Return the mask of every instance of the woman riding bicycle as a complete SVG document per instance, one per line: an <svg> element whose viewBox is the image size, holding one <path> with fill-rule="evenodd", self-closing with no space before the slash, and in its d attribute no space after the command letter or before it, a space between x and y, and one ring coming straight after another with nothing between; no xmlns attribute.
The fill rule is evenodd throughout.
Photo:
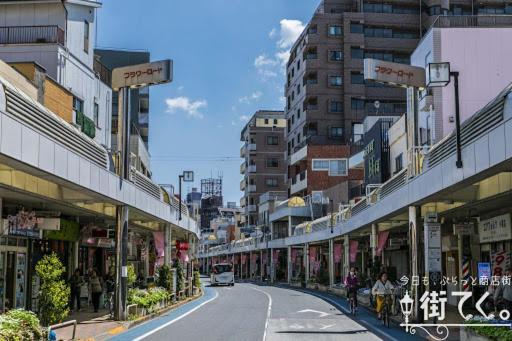
<svg viewBox="0 0 512 341"><path fill-rule="evenodd" d="M347 289L347 300L348 298L349 302L352 297L354 300L354 305L357 309L357 299L358 279L356 272L354 267L351 267L349 273L346 277L344 283Z"/></svg>
<svg viewBox="0 0 512 341"><path fill-rule="evenodd" d="M381 319L382 317L382 311L384 307L386 296L390 294L394 287L388 279L388 276L386 272L382 272L379 276L379 278L372 289L372 295L376 296L376 310L378 314L378 318Z"/></svg>

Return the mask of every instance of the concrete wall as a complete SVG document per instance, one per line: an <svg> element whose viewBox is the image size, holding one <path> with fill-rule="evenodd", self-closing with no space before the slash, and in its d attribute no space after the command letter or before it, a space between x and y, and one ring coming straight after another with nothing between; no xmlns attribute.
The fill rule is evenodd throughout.
<svg viewBox="0 0 512 341"><path fill-rule="evenodd" d="M396 157L402 154L402 165L404 169L407 165L407 139L405 123L405 115L403 115L395 124L391 126L388 132L390 149L390 174L392 175L397 172L395 161Z"/></svg>

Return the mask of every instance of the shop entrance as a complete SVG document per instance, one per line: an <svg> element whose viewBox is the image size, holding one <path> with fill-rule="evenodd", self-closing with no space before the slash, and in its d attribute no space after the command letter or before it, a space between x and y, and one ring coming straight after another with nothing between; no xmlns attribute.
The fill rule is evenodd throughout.
<svg viewBox="0 0 512 341"><path fill-rule="evenodd" d="M26 249L22 249L15 247L4 247L2 252L0 252L0 311L3 311L12 309L25 308L26 304L26 274L27 258Z"/></svg>

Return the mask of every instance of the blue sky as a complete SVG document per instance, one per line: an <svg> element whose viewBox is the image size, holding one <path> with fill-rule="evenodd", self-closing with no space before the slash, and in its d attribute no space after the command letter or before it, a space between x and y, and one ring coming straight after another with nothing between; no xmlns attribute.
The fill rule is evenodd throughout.
<svg viewBox="0 0 512 341"><path fill-rule="evenodd" d="M258 109L283 109L284 69L282 64L287 58L287 53L291 44L302 29L302 24L308 21L318 4L317 0L134 0L104 0L103 8L98 11L98 47L105 47L148 50L153 60L169 58L174 59L174 79L173 83L152 87L150 94L150 152L152 156L152 170L156 182L177 184L178 175L184 170L194 170L196 180L195 185L199 186L199 179L222 174L225 201L239 201L241 194L239 190L240 175L239 170L240 131L247 119ZM193 186L185 183L184 193Z"/></svg>

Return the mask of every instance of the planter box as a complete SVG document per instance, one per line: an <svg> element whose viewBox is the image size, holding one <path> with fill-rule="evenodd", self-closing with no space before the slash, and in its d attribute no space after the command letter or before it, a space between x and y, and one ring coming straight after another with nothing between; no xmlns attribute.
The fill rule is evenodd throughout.
<svg viewBox="0 0 512 341"><path fill-rule="evenodd" d="M358 300L358 304L359 303L366 306L370 306L370 295L358 293L357 296Z"/></svg>
<svg viewBox="0 0 512 341"><path fill-rule="evenodd" d="M460 327L460 340L463 341L489 341L490 339L484 336L482 336L474 332L474 331L464 327Z"/></svg>
<svg viewBox="0 0 512 341"><path fill-rule="evenodd" d="M329 287L328 285L318 284L317 285L317 290L321 291L322 292L327 292L329 291Z"/></svg>
<svg viewBox="0 0 512 341"><path fill-rule="evenodd" d="M302 287L302 283L299 281L291 281L290 284L290 286L299 288Z"/></svg>
<svg viewBox="0 0 512 341"><path fill-rule="evenodd" d="M346 289L341 287L332 287L330 290L332 293L338 296L346 297Z"/></svg>
<svg viewBox="0 0 512 341"><path fill-rule="evenodd" d="M318 285L315 283L307 283L306 286L307 289L317 290L318 289Z"/></svg>

